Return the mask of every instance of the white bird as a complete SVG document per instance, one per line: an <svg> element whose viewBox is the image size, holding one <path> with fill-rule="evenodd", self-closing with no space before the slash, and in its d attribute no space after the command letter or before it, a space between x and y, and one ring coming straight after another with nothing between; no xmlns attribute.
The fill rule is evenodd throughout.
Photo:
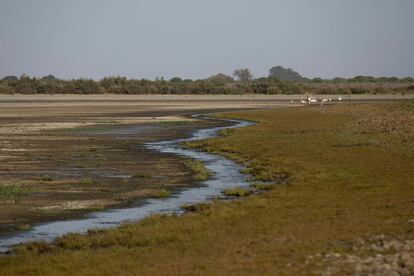
<svg viewBox="0 0 414 276"><path fill-rule="evenodd" d="M326 99L322 99L321 102L321 108L323 105L323 103L328 101L328 99L324 98Z"/></svg>
<svg viewBox="0 0 414 276"><path fill-rule="evenodd" d="M317 103L319 101L315 98L309 98L309 104L313 103Z"/></svg>
<svg viewBox="0 0 414 276"><path fill-rule="evenodd" d="M331 102L332 100L332 98L329 98L328 101Z"/></svg>
<svg viewBox="0 0 414 276"><path fill-rule="evenodd" d="M338 96L338 101L342 101L342 100L341 96Z"/></svg>
<svg viewBox="0 0 414 276"><path fill-rule="evenodd" d="M308 103L304 100L303 99L302 97L301 99L301 103L305 104Z"/></svg>

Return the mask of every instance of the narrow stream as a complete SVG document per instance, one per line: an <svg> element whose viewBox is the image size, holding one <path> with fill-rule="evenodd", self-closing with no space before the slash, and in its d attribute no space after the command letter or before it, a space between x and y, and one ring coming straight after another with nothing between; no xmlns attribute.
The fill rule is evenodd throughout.
<svg viewBox="0 0 414 276"><path fill-rule="evenodd" d="M232 126L218 127L198 130L192 134L190 138L159 142L148 143L145 145L148 150L151 150L183 156L203 162L207 169L212 172L212 177L201 183L200 187L184 189L170 197L161 199L148 199L144 201L140 200L137 205L129 208L110 209L91 213L85 217L79 219L58 221L51 222L35 225L30 230L13 234L9 236L0 237L0 252L6 252L11 246L22 243L38 240L42 240L50 242L54 239L68 233L86 233L88 229L106 228L115 227L121 223L137 221L151 214L158 213L181 213L182 211L180 207L186 204L193 204L208 200L216 196L220 196L223 189L234 187L248 187L247 176L240 173L242 167L234 162L223 157L191 149L185 149L180 146L180 142L205 139L215 137L220 130L248 126L254 123L238 120L225 120L232 123ZM205 120L210 118L201 117Z"/></svg>

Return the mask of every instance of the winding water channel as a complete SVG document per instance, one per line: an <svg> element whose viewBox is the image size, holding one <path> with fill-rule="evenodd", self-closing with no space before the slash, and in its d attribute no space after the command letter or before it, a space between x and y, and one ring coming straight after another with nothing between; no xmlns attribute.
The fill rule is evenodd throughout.
<svg viewBox="0 0 414 276"><path fill-rule="evenodd" d="M148 143L145 145L148 150L158 151L164 153L175 154L200 161L212 172L212 176L207 180L202 182L200 187L184 189L167 198L141 200L137 202L136 206L127 208L111 209L91 213L85 217L78 219L58 221L51 222L35 225L29 230L17 233L0 238L0 252L4 252L14 245L27 242L39 240L44 240L49 242L62 235L69 233L86 233L88 229L108 228L117 226L121 223L137 221L149 215L156 213L178 213L182 212L181 207L186 204L193 204L208 200L215 196L219 196L223 189L235 187L248 187L247 176L240 173L242 167L234 162L223 157L191 149L186 149L181 146L181 142L205 139L215 137L220 130L247 126L252 124L251 122L236 120L225 120L232 123L232 126L218 127L198 130L194 132L190 138Z"/></svg>

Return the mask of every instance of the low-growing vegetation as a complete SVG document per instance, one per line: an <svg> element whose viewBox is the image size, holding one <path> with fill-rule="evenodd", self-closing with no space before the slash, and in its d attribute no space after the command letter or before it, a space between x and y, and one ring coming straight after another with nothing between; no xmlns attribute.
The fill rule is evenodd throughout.
<svg viewBox="0 0 414 276"><path fill-rule="evenodd" d="M192 170L194 174L193 178L198 181L202 181L207 179L211 176L211 172L208 170L206 168L202 162L195 160L188 160L184 162L184 165L188 168Z"/></svg>
<svg viewBox="0 0 414 276"><path fill-rule="evenodd" d="M184 205L180 208L187 212L203 212L207 211L211 209L211 204L209 203L199 203L197 204Z"/></svg>
<svg viewBox="0 0 414 276"><path fill-rule="evenodd" d="M162 189L158 191L153 193L150 195L151 197L162 198L167 197L169 196L169 192L166 189Z"/></svg>
<svg viewBox="0 0 414 276"><path fill-rule="evenodd" d="M87 235L74 234L65 236L54 242L50 248L42 244L21 246L18 255L0 258L0 274L9 275L25 274L60 275L85 274L121 274L127 271L132 274L231 274L310 275L344 271L348 274L356 274L355 268L363 266L363 271L373 271L366 259L376 260L381 253L382 262L392 268L395 264L387 264L388 260L398 260L398 255L387 257L390 252L383 248L385 244L410 245L414 239L413 223L414 217L413 157L414 153L414 102L402 104L394 103L350 105L346 104L331 106L322 109L318 107L284 108L269 110L239 112L221 116L257 121L257 125L235 130L221 137L207 140L200 146L213 152L232 155L266 181L283 178L283 174L289 175L287 184L275 185L271 191L235 201L217 201L209 205L208 211L188 212L182 216L154 215L134 224L127 224L115 229L92 232ZM412 252L405 254L406 246L399 246L402 256L411 256ZM412 263L401 258L407 272ZM380 267L377 274L384 274Z"/></svg>
<svg viewBox="0 0 414 276"><path fill-rule="evenodd" d="M7 184L5 185L0 185L0 201L3 200L8 200L12 201L16 204L19 204L23 195L24 195L25 191L19 186L11 184Z"/></svg>
<svg viewBox="0 0 414 276"><path fill-rule="evenodd" d="M151 178L152 176L151 174L147 173L138 173L134 174L130 177L135 178Z"/></svg>
<svg viewBox="0 0 414 276"><path fill-rule="evenodd" d="M256 183L252 183L251 186L253 188L256 190L267 191L273 190L275 186L273 185L275 184L270 184L266 183L254 182Z"/></svg>
<svg viewBox="0 0 414 276"><path fill-rule="evenodd" d="M42 176L34 178L34 180L44 182L50 182L54 180L51 176L47 175L43 175L45 176Z"/></svg>
<svg viewBox="0 0 414 276"><path fill-rule="evenodd" d="M222 194L227 197L245 197L251 194L251 191L246 189L238 188L230 188L222 191Z"/></svg>

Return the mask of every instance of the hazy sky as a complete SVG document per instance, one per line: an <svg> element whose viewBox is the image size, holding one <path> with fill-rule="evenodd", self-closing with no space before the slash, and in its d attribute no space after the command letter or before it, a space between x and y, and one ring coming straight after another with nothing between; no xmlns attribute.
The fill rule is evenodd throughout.
<svg viewBox="0 0 414 276"><path fill-rule="evenodd" d="M276 64L292 68L305 76L329 78L337 76L371 75L378 76L414 76L414 0L184 0L0 0L0 76L28 74L40 77L51 73L61 78L73 78L80 77L99 78L111 75L120 75L132 78L147 78L180 76L184 78L203 78L219 72L230 74L238 67L249 67L256 77L267 75L269 68Z"/></svg>

